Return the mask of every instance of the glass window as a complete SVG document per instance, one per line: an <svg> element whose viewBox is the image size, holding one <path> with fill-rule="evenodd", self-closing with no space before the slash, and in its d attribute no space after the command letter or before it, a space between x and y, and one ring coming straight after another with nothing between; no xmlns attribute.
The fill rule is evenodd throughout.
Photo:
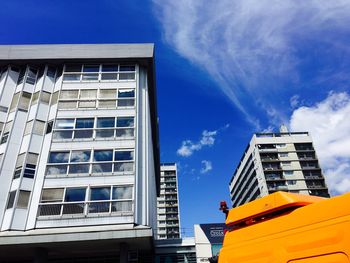
<svg viewBox="0 0 350 263"><path fill-rule="evenodd" d="M117 162L119 163L114 163L114 172L132 172L133 170L133 163L131 162Z"/></svg>
<svg viewBox="0 0 350 263"><path fill-rule="evenodd" d="M73 131L55 131L53 134L53 139L55 140L68 139L72 139L72 137Z"/></svg>
<svg viewBox="0 0 350 263"><path fill-rule="evenodd" d="M133 187L131 186L117 186L119 187L114 186L113 189L112 195L112 199L132 199L132 191Z"/></svg>
<svg viewBox="0 0 350 263"><path fill-rule="evenodd" d="M93 134L93 130L92 129L90 130L76 130L74 133L74 139L85 139L92 138Z"/></svg>
<svg viewBox="0 0 350 263"><path fill-rule="evenodd" d="M115 160L118 161L129 160L133 160L133 151L115 151Z"/></svg>
<svg viewBox="0 0 350 263"><path fill-rule="evenodd" d="M96 136L97 140L99 138L110 138L114 137L114 129L103 129L99 130L96 130Z"/></svg>
<svg viewBox="0 0 350 263"><path fill-rule="evenodd" d="M24 162L25 154L26 153L21 153L23 154L19 154L17 158L16 167L22 166Z"/></svg>
<svg viewBox="0 0 350 263"><path fill-rule="evenodd" d="M45 122L38 120L36 120L34 124L33 131L34 134L42 135L44 134L45 126Z"/></svg>
<svg viewBox="0 0 350 263"><path fill-rule="evenodd" d="M102 73L101 76L101 80L117 80L118 78L118 74L116 73Z"/></svg>
<svg viewBox="0 0 350 263"><path fill-rule="evenodd" d="M118 70L118 66L116 63L115 65L111 64L106 64L108 65L102 65L102 72L117 72Z"/></svg>
<svg viewBox="0 0 350 263"><path fill-rule="evenodd" d="M61 101L60 103L59 101L58 108L59 109L73 109L77 107L77 101L64 101L66 102Z"/></svg>
<svg viewBox="0 0 350 263"><path fill-rule="evenodd" d="M13 121L10 121L6 123L4 129L4 133L9 132L12 126Z"/></svg>
<svg viewBox="0 0 350 263"><path fill-rule="evenodd" d="M135 73L119 73L119 80L134 80L135 78Z"/></svg>
<svg viewBox="0 0 350 263"><path fill-rule="evenodd" d="M18 167L20 168L16 168L14 174L13 179L16 179L20 177L22 172L22 167Z"/></svg>
<svg viewBox="0 0 350 263"><path fill-rule="evenodd" d="M26 124L24 132L24 135L30 134L32 130L33 124L33 120L30 121L29 120Z"/></svg>
<svg viewBox="0 0 350 263"><path fill-rule="evenodd" d="M20 189L17 203L17 207L20 208L27 208L29 201L30 193L32 192L28 191L21 190Z"/></svg>
<svg viewBox="0 0 350 263"><path fill-rule="evenodd" d="M134 117L117 117L117 127L134 127Z"/></svg>
<svg viewBox="0 0 350 263"><path fill-rule="evenodd" d="M65 197L64 201L67 202L72 202L85 201L86 188L67 188L66 190Z"/></svg>
<svg viewBox="0 0 350 263"><path fill-rule="evenodd" d="M130 201L120 201L116 202L112 202L112 212L119 212L128 211L132 211L132 202Z"/></svg>
<svg viewBox="0 0 350 263"><path fill-rule="evenodd" d="M58 129L73 129L74 127L74 119L57 119L55 123L55 128Z"/></svg>
<svg viewBox="0 0 350 263"><path fill-rule="evenodd" d="M135 65L120 65L120 67L119 71L135 71Z"/></svg>
<svg viewBox="0 0 350 263"><path fill-rule="evenodd" d="M24 172L23 177L33 179L35 175L35 168L33 169L30 169L28 168L24 170ZM26 167L30 166L32 168L33 166L34 165L26 165ZM35 164L34 166L35 167Z"/></svg>
<svg viewBox="0 0 350 263"><path fill-rule="evenodd" d="M89 73L88 75L87 73L82 75L82 80L88 81L97 80L98 80L98 74L93 74Z"/></svg>
<svg viewBox="0 0 350 263"><path fill-rule="evenodd" d="M97 95L97 90L93 89L95 90L81 90L80 93L80 99L95 99Z"/></svg>
<svg viewBox="0 0 350 263"><path fill-rule="evenodd" d="M91 165L87 164L73 164L69 165L69 174L85 174L89 173L89 166Z"/></svg>
<svg viewBox="0 0 350 263"><path fill-rule="evenodd" d="M51 106L57 104L59 93L58 91L57 91L53 93L52 96L51 101L51 105L50 103Z"/></svg>
<svg viewBox="0 0 350 263"><path fill-rule="evenodd" d="M116 137L134 137L134 129L130 128L132 129L120 129L116 130Z"/></svg>
<svg viewBox="0 0 350 263"><path fill-rule="evenodd" d="M110 187L100 187L96 188L91 188L90 195L90 199L91 201L102 200L110 200Z"/></svg>
<svg viewBox="0 0 350 263"><path fill-rule="evenodd" d="M48 67L46 75L51 78L54 79L55 77L56 72L56 68L52 67Z"/></svg>
<svg viewBox="0 0 350 263"><path fill-rule="evenodd" d="M35 84L38 70L37 69L29 68L26 80L26 83L34 85Z"/></svg>
<svg viewBox="0 0 350 263"><path fill-rule="evenodd" d="M19 92L15 94L14 95L11 102L10 108L10 112L14 111L16 109L18 101L20 96L20 92Z"/></svg>
<svg viewBox="0 0 350 263"><path fill-rule="evenodd" d="M9 193L9 197L7 205L7 209L9 209L13 207L14 205L15 198L16 194L16 191L13 191Z"/></svg>
<svg viewBox="0 0 350 263"><path fill-rule="evenodd" d="M19 101L18 108L24 110L28 110L31 98L31 95L33 94L26 92L22 92L22 95Z"/></svg>
<svg viewBox="0 0 350 263"><path fill-rule="evenodd" d="M112 163L96 163L92 165L92 173L111 173L112 171Z"/></svg>
<svg viewBox="0 0 350 263"><path fill-rule="evenodd" d="M99 92L99 98L116 98L116 89L100 89Z"/></svg>
<svg viewBox="0 0 350 263"><path fill-rule="evenodd" d="M97 118L97 123L96 127L99 128L114 127L115 123L115 118L113 117L108 117L106 118Z"/></svg>
<svg viewBox="0 0 350 263"><path fill-rule="evenodd" d="M100 99L99 104L99 106L97 107L102 108L116 108L116 100L105 100L101 101Z"/></svg>
<svg viewBox="0 0 350 263"><path fill-rule="evenodd" d="M80 65L74 64L70 65L69 64L65 66L65 72L81 72L82 66L83 65Z"/></svg>
<svg viewBox="0 0 350 263"><path fill-rule="evenodd" d="M64 189L62 188L53 188L51 189L43 189L42 193L41 200L42 203L51 202L61 202L63 201L63 197Z"/></svg>
<svg viewBox="0 0 350 263"><path fill-rule="evenodd" d="M53 126L53 120L52 120L47 123L46 132L44 133L48 134L52 132Z"/></svg>
<svg viewBox="0 0 350 263"><path fill-rule="evenodd" d="M94 154L93 160L96 161L112 161L113 155L113 151L111 150L96 150L95 149Z"/></svg>
<svg viewBox="0 0 350 263"><path fill-rule="evenodd" d="M119 89L118 92L118 98L134 98L135 96L135 90L133 89Z"/></svg>
<svg viewBox="0 0 350 263"><path fill-rule="evenodd" d="M46 171L46 175L63 175L67 174L67 167L69 166L65 165L49 165L51 166L47 166Z"/></svg>
<svg viewBox="0 0 350 263"><path fill-rule="evenodd" d="M84 119L76 119L76 123L75 128L79 129L84 128L93 128L94 124L94 119L92 118L88 118Z"/></svg>
<svg viewBox="0 0 350 263"><path fill-rule="evenodd" d="M79 101L78 106L80 108L95 108L96 106L96 101Z"/></svg>
<svg viewBox="0 0 350 263"><path fill-rule="evenodd" d="M48 104L50 103L51 93L43 91L41 94L40 98L40 102L47 104Z"/></svg>
<svg viewBox="0 0 350 263"><path fill-rule="evenodd" d="M65 74L63 77L63 81L80 81L80 79L81 75L79 74Z"/></svg>
<svg viewBox="0 0 350 263"><path fill-rule="evenodd" d="M78 90L61 90L60 97L60 99L77 99L78 97Z"/></svg>
<svg viewBox="0 0 350 263"><path fill-rule="evenodd" d="M83 68L83 72L99 72L99 65L84 65Z"/></svg>
<svg viewBox="0 0 350 263"><path fill-rule="evenodd" d="M37 103L38 103L38 99L39 99L40 92L39 91L34 93L32 98L31 105L33 105Z"/></svg>
<svg viewBox="0 0 350 263"><path fill-rule="evenodd" d="M28 153L27 158L27 163L36 165L38 160L38 154L32 153Z"/></svg>
<svg viewBox="0 0 350 263"><path fill-rule="evenodd" d="M91 154L91 151L84 151L78 150L76 151L72 151L70 159L71 162L89 162Z"/></svg>
<svg viewBox="0 0 350 263"><path fill-rule="evenodd" d="M69 151L65 151L67 152L50 152L49 159L48 163L68 163L69 157Z"/></svg>

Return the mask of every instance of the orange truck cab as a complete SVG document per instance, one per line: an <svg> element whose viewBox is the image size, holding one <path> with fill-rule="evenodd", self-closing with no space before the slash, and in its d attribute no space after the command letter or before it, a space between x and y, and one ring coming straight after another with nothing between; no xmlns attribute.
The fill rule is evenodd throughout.
<svg viewBox="0 0 350 263"><path fill-rule="evenodd" d="M218 263L341 263L350 262L350 193L328 199L319 197L302 195L283 192L277 192L230 210L225 221L228 230L225 235L223 245L219 255Z"/></svg>

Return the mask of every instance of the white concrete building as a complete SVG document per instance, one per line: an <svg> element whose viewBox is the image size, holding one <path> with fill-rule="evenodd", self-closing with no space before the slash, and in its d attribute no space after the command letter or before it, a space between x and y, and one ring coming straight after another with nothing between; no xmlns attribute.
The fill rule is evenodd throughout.
<svg viewBox="0 0 350 263"><path fill-rule="evenodd" d="M154 61L154 44L107 44L103 45L42 45L0 46L0 124L1 128L0 151L0 262L67 262L73 259L92 262L120 262L136 261L147 262L152 261L153 231L156 227L156 200L159 189L160 173Z"/></svg>
<svg viewBox="0 0 350 263"><path fill-rule="evenodd" d="M160 169L161 174L160 179L160 195L157 200L157 239L176 239L180 238L180 220L178 191L177 168L176 163L162 163Z"/></svg>
<svg viewBox="0 0 350 263"><path fill-rule="evenodd" d="M258 133L254 134L244 153L238 166L229 184L230 194L233 207L235 207L276 191L283 191L320 196L325 197L329 197L328 191L317 157L310 135L306 132L288 132L283 125L280 133Z"/></svg>

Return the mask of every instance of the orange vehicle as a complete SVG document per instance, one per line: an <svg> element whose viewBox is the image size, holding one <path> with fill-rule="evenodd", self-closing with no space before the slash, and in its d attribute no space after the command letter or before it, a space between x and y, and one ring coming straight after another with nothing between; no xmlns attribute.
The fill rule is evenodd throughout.
<svg viewBox="0 0 350 263"><path fill-rule="evenodd" d="M218 262L223 263L339 263L350 262L350 193L328 199L319 197L302 195L283 192L277 192L228 211L226 221L227 231L224 238L223 246L220 252Z"/></svg>

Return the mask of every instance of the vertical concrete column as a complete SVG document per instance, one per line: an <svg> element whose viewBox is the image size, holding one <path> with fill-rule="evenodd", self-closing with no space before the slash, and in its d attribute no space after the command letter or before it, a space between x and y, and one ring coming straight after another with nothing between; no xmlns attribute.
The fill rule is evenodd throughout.
<svg viewBox="0 0 350 263"><path fill-rule="evenodd" d="M47 261L48 256L48 252L47 249L43 248L36 248L35 251L33 263L46 263Z"/></svg>
<svg viewBox="0 0 350 263"><path fill-rule="evenodd" d="M120 263L128 263L128 245L125 243L120 243Z"/></svg>

